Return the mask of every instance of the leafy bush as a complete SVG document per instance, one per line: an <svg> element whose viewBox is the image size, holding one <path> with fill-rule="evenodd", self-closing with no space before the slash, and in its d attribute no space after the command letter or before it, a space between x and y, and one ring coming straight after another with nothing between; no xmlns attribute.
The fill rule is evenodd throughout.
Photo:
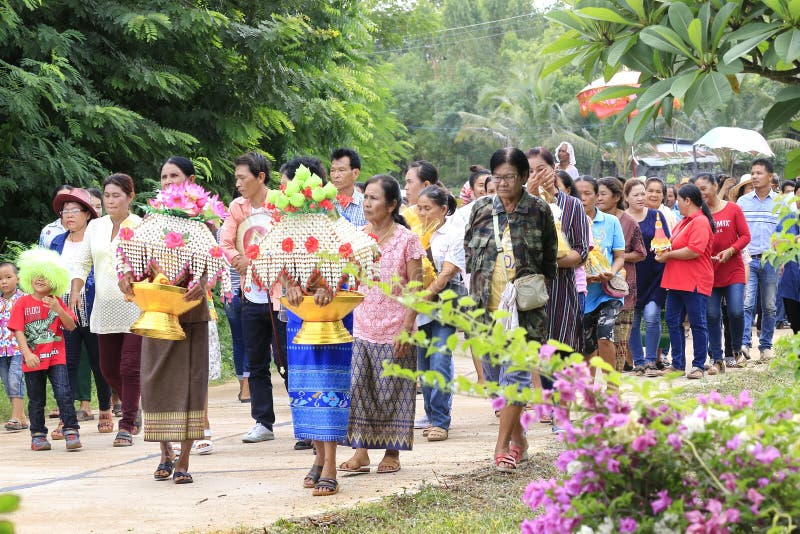
<svg viewBox="0 0 800 534"><path fill-rule="evenodd" d="M556 424L565 429L562 440L565 448L555 463L561 474L558 478L533 480L522 498L536 515L522 523L522 532L707 532L712 533L764 531L787 532L796 529L800 519L800 468L798 430L800 415L793 412L800 403L800 388L779 386L754 401L746 389L735 396L710 392L691 397L680 396L676 373L662 381L632 381L635 395L619 395L620 376L598 357L587 364L578 353L562 360L556 352L567 348L554 342L542 344L526 341L522 330L505 331L499 324L487 325L477 320L483 310L459 312L459 306L475 305L469 297L455 301L455 294L444 294L440 303L427 302L424 292L399 298L422 314L436 313L441 320L467 333L463 342L455 334L446 341L450 348L471 348L476 356L535 371L555 379L554 391L503 389L494 384L479 386L462 376L447 385L438 373L405 371L394 365L387 365L385 373L420 380L434 386L472 394L501 396L494 403L499 408L505 400L535 403L535 415L523 412L522 423L526 428L534 418L553 411ZM800 336L781 339L776 367L791 374L792 385L800 385ZM403 338L424 348L431 343L419 332ZM608 386L596 381L592 368L603 369Z"/></svg>

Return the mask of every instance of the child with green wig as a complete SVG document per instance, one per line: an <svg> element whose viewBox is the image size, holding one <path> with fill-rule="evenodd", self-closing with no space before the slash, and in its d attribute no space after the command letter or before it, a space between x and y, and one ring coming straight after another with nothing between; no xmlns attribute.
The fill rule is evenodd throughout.
<svg viewBox="0 0 800 534"><path fill-rule="evenodd" d="M63 295L69 287L71 276L60 255L53 251L37 247L21 253L18 262L20 288L28 294L20 297L13 306L8 325L9 330L14 331L23 359L23 369L29 400L28 407L32 439L31 449L35 451L50 450L44 414L46 402L46 381L50 380L60 412L67 451L73 451L82 448L66 363L66 349L62 329L73 330L76 326L76 318L73 312L66 307L58 295Z"/></svg>

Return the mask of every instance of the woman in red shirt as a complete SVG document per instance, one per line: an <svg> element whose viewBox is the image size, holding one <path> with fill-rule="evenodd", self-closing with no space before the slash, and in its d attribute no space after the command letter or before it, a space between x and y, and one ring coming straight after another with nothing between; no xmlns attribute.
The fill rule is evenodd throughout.
<svg viewBox="0 0 800 534"><path fill-rule="evenodd" d="M693 337L693 353L692 370L686 375L690 380L704 377L704 365L708 348L708 334L706 312L708 298L711 294L714 282L714 274L711 259L715 228L714 219L697 186L685 183L678 192L678 207L683 218L672 230L672 249L656 256L656 262L665 263L661 287L668 290L665 316L673 349L672 368L677 371L685 372L685 341L682 323L684 314L688 315Z"/></svg>
<svg viewBox="0 0 800 534"><path fill-rule="evenodd" d="M711 257L714 270L714 279L713 290L707 305L707 318L709 334L709 350L713 363L708 372L709 376L724 373L727 365L733 367L742 367L747 360L740 350L744 328L745 267L741 252L750 242L750 231L741 208L734 202L727 202L718 196L718 182L712 174L703 173L698 175L693 181L701 191L703 198L714 218L716 229ZM721 303L724 296L727 309L727 320L725 327L730 336L733 355L727 362L723 360L722 331L722 308Z"/></svg>

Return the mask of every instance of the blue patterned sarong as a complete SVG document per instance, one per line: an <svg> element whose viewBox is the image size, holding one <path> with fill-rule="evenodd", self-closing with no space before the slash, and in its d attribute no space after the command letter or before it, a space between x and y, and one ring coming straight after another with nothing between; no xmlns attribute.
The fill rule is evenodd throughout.
<svg viewBox="0 0 800 534"><path fill-rule="evenodd" d="M302 319L287 310L287 355L289 372L288 388L295 435L296 439L307 439L344 444L349 444L346 439L347 435L350 405L350 395L352 343L329 345L297 345L292 341L302 325ZM352 333L353 315L349 314L343 321L346 328Z"/></svg>

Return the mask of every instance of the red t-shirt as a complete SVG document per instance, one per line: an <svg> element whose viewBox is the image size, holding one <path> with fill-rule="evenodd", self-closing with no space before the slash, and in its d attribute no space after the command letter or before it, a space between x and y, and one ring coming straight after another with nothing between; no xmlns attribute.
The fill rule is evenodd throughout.
<svg viewBox="0 0 800 534"><path fill-rule="evenodd" d="M696 291L707 296L711 294L714 281L714 274L711 259L711 255L714 239L710 223L704 214L698 210L694 215L684 218L673 228L671 241L673 250L677 250L687 247L698 254L696 258L689 260L670 259L666 262L661 284L661 288L692 292Z"/></svg>
<svg viewBox="0 0 800 534"><path fill-rule="evenodd" d="M727 202L724 208L713 215L716 227L716 231L713 241L712 256L716 255L723 250L733 247L737 252L725 263L713 262L714 270L714 287L725 287L738 283L745 284L745 278L744 263L741 252L749 243L751 238L749 228L741 208L735 202Z"/></svg>
<svg viewBox="0 0 800 534"><path fill-rule="evenodd" d="M42 301L30 295L24 295L14 304L8 324L8 328L13 331L24 331L28 346L40 359L40 365L35 368L28 367L23 359L22 368L24 372L38 371L45 370L54 365L66 365L66 352L61 318ZM60 298L56 297L70 316L75 317Z"/></svg>

